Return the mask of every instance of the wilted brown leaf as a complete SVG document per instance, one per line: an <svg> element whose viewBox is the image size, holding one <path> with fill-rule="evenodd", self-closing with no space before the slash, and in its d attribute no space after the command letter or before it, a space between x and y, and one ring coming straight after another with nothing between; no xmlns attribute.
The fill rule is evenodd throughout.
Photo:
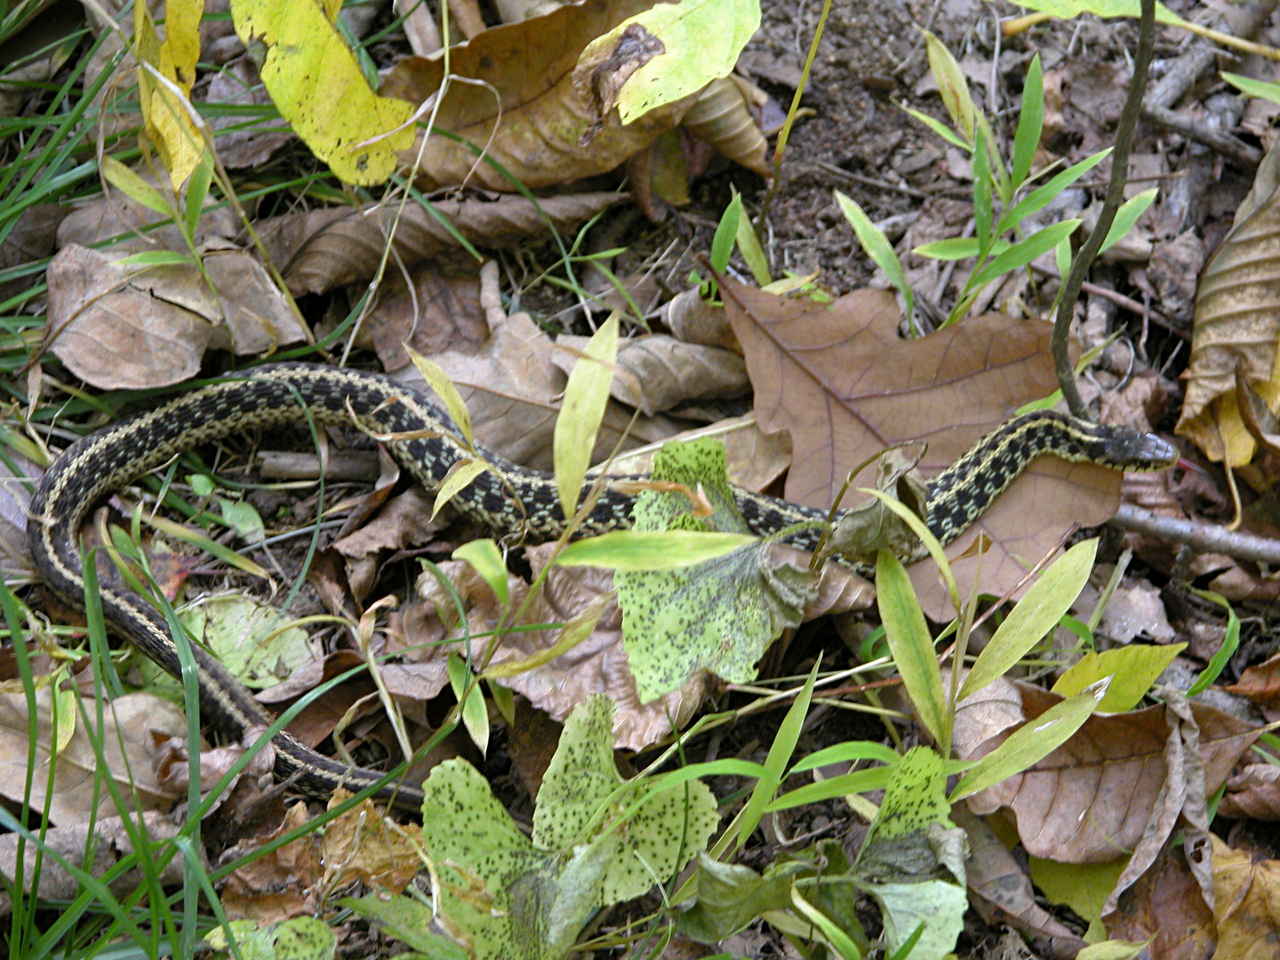
<svg viewBox="0 0 1280 960"><path fill-rule="evenodd" d="M423 865L420 851L406 832L378 810L373 801L366 799L325 826L321 847L326 874L326 884L332 889L341 889L356 881L392 893L401 893ZM346 790L336 790L328 803L331 810L351 796Z"/></svg>
<svg viewBox="0 0 1280 960"><path fill-rule="evenodd" d="M1193 705L1190 710L1198 731L1184 731L1184 722L1170 713L1170 706L1158 706L1121 714L1092 716L1067 742L1035 766L968 800L972 810L983 815L1005 806L1012 810L1022 843L1032 855L1063 862L1102 862L1133 851L1138 845L1162 845L1193 798L1188 779L1200 779L1206 793L1218 789L1237 760L1261 732L1245 722L1208 707ZM1033 720L1062 698L1030 685L1001 680L961 704L956 717L956 749L959 757L975 759L992 751L1017 725ZM1198 749L1189 757L1187 743L1198 737Z"/></svg>
<svg viewBox="0 0 1280 960"><path fill-rule="evenodd" d="M208 250L204 253L205 275L191 265L128 270L99 252L71 244L60 251L49 266L49 323L54 335L50 349L80 378L103 389L142 388L174 384L198 374L205 349L222 345L242 354L260 353L306 338L302 325L261 267L239 249Z"/></svg>
<svg viewBox="0 0 1280 960"><path fill-rule="evenodd" d="M186 722L181 712L169 702L149 694L131 694L115 698L105 713L103 730L86 731L80 716L68 741L60 745L55 759L49 754L56 735L51 725L52 698L49 686L41 686L36 693L38 731L35 753L39 766L34 772L30 802L38 810L45 804L47 787L51 822L62 826L86 822L95 808L99 817L117 814L110 793L93 789L95 776L114 777L124 797L138 799L143 809L167 808L178 796L156 776L152 731L185 736ZM0 795L21 803L27 775L28 739L28 708L25 694L0 694ZM77 711L74 698L61 701L60 711ZM100 762L92 744L99 741L105 754L105 768ZM84 706L89 719L97 715L91 699ZM58 715L59 724L68 722L64 712ZM49 780L50 765L55 766L52 785Z"/></svg>
<svg viewBox="0 0 1280 960"><path fill-rule="evenodd" d="M1163 854L1122 898L1117 909L1103 918L1109 936L1133 942L1150 939L1149 956L1163 960L1202 960L1213 955L1216 943L1213 913L1207 905L1180 849L1170 849Z"/></svg>
<svg viewBox="0 0 1280 960"><path fill-rule="evenodd" d="M743 347L755 394L755 410L762 429L789 431L795 456L786 487L787 498L814 506L829 507L850 469L899 443L928 444L919 469L930 478L959 457L978 438L1000 425L1020 404L1051 393L1057 386L1048 354L1049 326L990 313L916 341L901 341L896 333L900 315L892 292L862 289L829 305L778 297L723 278L720 282L730 320ZM975 582L983 592L1001 594L1010 589L1075 526L1101 523L1115 511L1122 475L1104 468L1043 457L948 549L963 596ZM948 600L929 564L913 569L913 579L925 609L938 620L947 617ZM978 534L984 534L995 546L985 554L962 557Z"/></svg>
<svg viewBox="0 0 1280 960"><path fill-rule="evenodd" d="M1213 840L1214 915L1217 929L1217 946L1213 957L1225 960L1243 960L1274 955L1276 942L1280 935L1280 860L1267 858L1256 851L1234 849L1214 835Z"/></svg>
<svg viewBox="0 0 1280 960"><path fill-rule="evenodd" d="M1274 147L1258 171L1253 190L1239 210L1235 225L1211 258L1200 277L1190 362L1185 374L1187 389L1177 433L1190 438L1211 458L1237 467L1251 461L1256 444L1242 422L1235 394L1237 377L1262 397L1273 412L1280 411L1280 381L1276 376L1277 351L1280 347L1280 321L1275 294L1280 278L1276 255L1280 237L1280 153Z"/></svg>
<svg viewBox="0 0 1280 960"><path fill-rule="evenodd" d="M382 260L388 237L394 228L393 254L407 267L450 251L461 253L454 232L475 245L499 249L549 235L548 231L571 234L579 224L624 198L623 194L603 192L544 198L536 203L522 197L504 197L493 200L433 201L429 210L417 204L375 204L360 208L327 208L264 220L257 228L269 255L295 294L324 292L338 286L371 278Z"/></svg>
<svg viewBox="0 0 1280 960"><path fill-rule="evenodd" d="M767 142L752 113L746 98L748 90L759 90L736 76L730 76L711 81L694 99L683 119L683 125L693 135L715 147L722 155L764 177L769 177L772 173L766 158Z"/></svg>
<svg viewBox="0 0 1280 960"><path fill-rule="evenodd" d="M325 890L321 881L325 874L320 836L312 831L266 854L257 855L227 876L219 895L229 919L253 919L263 926L280 922L294 916L318 914L322 906ZM311 819L305 803L299 802L290 806L285 820L270 835L253 838L241 848L228 852L227 857L252 852L270 840L296 829Z"/></svg>
<svg viewBox="0 0 1280 960"><path fill-rule="evenodd" d="M450 51L450 72L471 82L451 82L436 116L437 128L459 137L465 144L436 135L429 141L416 175L422 189L466 183L504 192L516 190L516 180L532 189L610 171L680 120L686 101L664 106L623 127L612 108L602 112L598 93L631 59L615 47L594 63L579 65L579 57L587 45L629 17L652 6L651 0L597 0L563 6L546 15L488 30ZM418 104L437 92L445 78L442 58L404 58L389 73L380 92ZM416 145L401 156L405 165L413 164L420 146ZM476 157L479 150L505 171Z"/></svg>

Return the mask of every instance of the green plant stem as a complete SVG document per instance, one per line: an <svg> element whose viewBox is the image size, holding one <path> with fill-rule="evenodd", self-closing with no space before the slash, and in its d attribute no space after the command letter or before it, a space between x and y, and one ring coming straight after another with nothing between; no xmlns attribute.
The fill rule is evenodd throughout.
<svg viewBox="0 0 1280 960"><path fill-rule="evenodd" d="M832 0L823 0L823 4L802 69L800 81L796 88L782 128L778 136L774 152L772 181L762 204L759 219L761 223L766 220L773 200L781 181L781 167L790 133L798 113L802 96L808 85L812 65L815 60L821 39L832 8Z"/></svg>
<svg viewBox="0 0 1280 960"><path fill-rule="evenodd" d="M1154 0L1141 0L1141 13L1138 48L1134 59L1134 73L1117 130L1108 192L1098 222L1076 257L1059 301L1052 341L1052 348L1058 380L1071 414L1085 418L1086 410L1075 383L1068 347L1069 332L1075 304L1088 271L1109 231L1117 211L1124 200L1123 192L1127 179L1128 161L1142 105L1154 44Z"/></svg>

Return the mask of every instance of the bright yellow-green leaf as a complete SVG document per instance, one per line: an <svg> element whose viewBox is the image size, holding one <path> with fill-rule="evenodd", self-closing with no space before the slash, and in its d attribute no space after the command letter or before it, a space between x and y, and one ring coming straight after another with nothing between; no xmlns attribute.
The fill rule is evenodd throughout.
<svg viewBox="0 0 1280 960"><path fill-rule="evenodd" d="M474 682L473 675L466 662L457 653L450 653L447 662L447 671L453 692L460 704L463 722L474 744L478 747L482 754L486 753L490 734L490 725L482 691L478 683Z"/></svg>
<svg viewBox="0 0 1280 960"><path fill-rule="evenodd" d="M895 664L903 679L904 686L920 720L937 744L950 745L949 715L941 681L941 673L934 646L909 577L901 562L888 551L881 549L878 554L876 568L876 586L878 607Z"/></svg>
<svg viewBox="0 0 1280 960"><path fill-rule="evenodd" d="M101 170L107 181L137 203L163 216L173 216L174 210L163 195L134 171L111 156L103 156Z"/></svg>
<svg viewBox="0 0 1280 960"><path fill-rule="evenodd" d="M477 571L493 591L501 606L505 608L509 603L508 574L503 557L492 539L485 538L471 541L457 548L453 553L453 558L466 561Z"/></svg>
<svg viewBox="0 0 1280 960"><path fill-rule="evenodd" d="M160 40L146 4L134 4L135 54L139 62L138 73L140 100L147 136L160 154L176 191L185 182L199 162L205 147L204 140L195 124L187 97L195 80L195 67L199 52L199 25L204 9L203 0L168 0L166 6L165 40Z"/></svg>
<svg viewBox="0 0 1280 960"><path fill-rule="evenodd" d="M1132 710L1149 691L1158 677L1186 647L1186 643L1165 645L1132 644L1100 653L1089 653L1064 673L1053 686L1052 691L1065 697L1075 695L1097 681L1109 676L1112 680L1107 693L1098 708L1100 712L1115 713Z"/></svg>
<svg viewBox="0 0 1280 960"><path fill-rule="evenodd" d="M456 387L442 368L433 361L417 352L406 344L406 350L414 366L445 406L447 412L460 432L466 444L470 447L474 447L474 438L469 412Z"/></svg>
<svg viewBox="0 0 1280 960"><path fill-rule="evenodd" d="M432 514L432 520L450 500L474 481L476 477L488 470L490 466L483 460L474 458L457 461L447 474L437 491Z"/></svg>
<svg viewBox="0 0 1280 960"><path fill-rule="evenodd" d="M1096 710L1105 692L1105 683L1065 700L1018 728L996 749L978 761L961 779L952 792L950 799L954 802L972 795L1033 767L1074 734Z"/></svg>
<svg viewBox="0 0 1280 960"><path fill-rule="evenodd" d="M625 125L659 107L700 90L712 80L728 75L733 69L744 46L760 25L759 0L682 0L676 3L661 3L622 22L617 27L593 41L582 51L581 62L618 47L626 32L628 47L647 60L627 79L618 92L617 105L621 121Z"/></svg>
<svg viewBox="0 0 1280 960"><path fill-rule="evenodd" d="M378 96L368 85L355 58L320 5L290 0L232 0L231 11L237 35L250 50L266 50L259 74L282 116L316 155L328 163L340 180L359 185L378 185L387 180L395 169L397 151L409 148L415 133L407 124L414 107L406 101Z"/></svg>
<svg viewBox="0 0 1280 960"><path fill-rule="evenodd" d="M959 132L971 146L974 139L976 108L972 100L963 72L954 57L943 43L929 31L925 30L926 50L932 76L937 84L943 103Z"/></svg>
<svg viewBox="0 0 1280 960"><path fill-rule="evenodd" d="M1017 4L1027 9L1040 11L1062 19L1071 19L1085 13L1090 13L1102 18L1127 17L1136 18L1140 16L1140 0L1016 0ZM1155 18L1157 22L1172 25L1185 25L1186 21L1179 17L1161 3L1156 3Z"/></svg>
<svg viewBox="0 0 1280 960"><path fill-rule="evenodd" d="M555 424L553 450L556 481L565 518L570 520L574 516L597 433L605 411L613 378L619 331L618 313L613 313L593 335L569 376L561 409Z"/></svg>
<svg viewBox="0 0 1280 960"><path fill-rule="evenodd" d="M978 658L961 687L959 696L961 700L981 689L1014 666L1022 657L1041 641L1071 607L1087 580L1095 559L1098 542L1095 538L1078 543L1046 569L1000 625ZM1086 684L1064 695L1080 692Z"/></svg>

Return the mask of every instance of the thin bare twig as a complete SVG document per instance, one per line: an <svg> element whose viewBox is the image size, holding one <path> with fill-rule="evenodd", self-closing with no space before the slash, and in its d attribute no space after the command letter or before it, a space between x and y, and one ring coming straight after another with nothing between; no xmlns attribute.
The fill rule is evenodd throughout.
<svg viewBox="0 0 1280 960"><path fill-rule="evenodd" d="M1212 552L1225 554L1237 559L1280 565L1280 540L1232 531L1223 526L1158 515L1123 502L1111 521L1119 526L1165 540L1185 544L1200 552Z"/></svg>

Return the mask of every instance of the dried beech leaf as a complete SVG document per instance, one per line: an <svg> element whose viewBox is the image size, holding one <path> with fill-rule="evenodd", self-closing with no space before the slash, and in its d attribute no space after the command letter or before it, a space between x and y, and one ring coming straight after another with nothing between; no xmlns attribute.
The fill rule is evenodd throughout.
<svg viewBox="0 0 1280 960"><path fill-rule="evenodd" d="M613 396L648 415L671 409L689 400L740 396L750 389L745 363L739 355L723 349L686 343L661 333L627 339L619 348L611 391ZM588 337L563 335L556 340L557 349L552 358L567 374Z"/></svg>
<svg viewBox="0 0 1280 960"><path fill-rule="evenodd" d="M1264 197L1258 183L1232 229L1201 274L1196 306L1191 356L1186 374L1186 394L1177 432L1190 438L1211 458L1237 467L1251 461L1257 444L1243 424L1235 395L1237 378L1243 380L1275 412L1280 411L1280 323L1275 292L1280 283L1280 193L1273 176L1266 180L1272 188ZM1259 170L1259 178L1266 179L1265 170Z"/></svg>
<svg viewBox="0 0 1280 960"><path fill-rule="evenodd" d="M762 429L789 431L795 454L785 493L791 499L817 507L829 507L848 471L896 443L928 444L918 469L929 478L958 458L978 438L999 426L1021 403L1050 393L1057 387L1048 353L1049 326L990 313L916 341L901 341L896 334L900 314L891 291L861 290L828 305L778 297L732 281L720 280L727 312L743 348L756 395L755 408ZM949 549L963 596L976 581L982 591L998 594L1010 589L1075 526L1101 523L1115 511L1122 475L1104 468L1041 457ZM950 606L929 564L914 567L912 577L926 611L941 620ZM995 545L987 553L961 557L980 533Z"/></svg>
<svg viewBox="0 0 1280 960"><path fill-rule="evenodd" d="M613 110L601 113L596 90L607 83L626 58L579 65L579 56L589 43L629 17L652 6L651 0L599 0L561 7L546 15L491 29L450 51L450 70L456 75L476 82L451 82L437 114L437 126L467 143L435 135L428 144L416 176L422 190L465 183L505 192L516 190L516 180L533 189L610 171L677 123L686 106L685 99L658 109L623 127ZM445 76L442 58L410 58L400 61L387 76L381 93L418 103L437 92ZM401 155L404 164L414 163L418 145ZM479 150L506 170L476 159Z"/></svg>
<svg viewBox="0 0 1280 960"><path fill-rule="evenodd" d="M384 288L382 296L363 324L356 345L374 348L384 370L397 370L410 363L406 345L422 355L429 356L447 349L480 350L488 339L489 331L480 300L480 285L476 272L465 274L444 271L439 264L428 261L415 268L412 275L412 295L398 274Z"/></svg>
<svg viewBox="0 0 1280 960"><path fill-rule="evenodd" d="M1217 956L1218 938L1213 913L1207 905L1180 849L1170 849L1151 867L1126 895L1118 909L1103 918L1110 936L1132 942L1151 941L1148 949L1150 956L1180 960Z"/></svg>
<svg viewBox="0 0 1280 960"><path fill-rule="evenodd" d="M767 142L750 110L742 89L732 76L710 82L697 96L684 117L683 125L692 134L714 146L722 155L764 177L772 176L767 159Z"/></svg>
<svg viewBox="0 0 1280 960"><path fill-rule="evenodd" d="M1186 780L1196 763L1204 766L1203 782L1206 793L1218 788L1261 731L1242 720L1200 704L1190 706L1198 732L1198 757L1178 762L1170 740L1185 741L1166 705L1118 714L1091 716L1072 738L1032 768L969 799L970 808L982 816L1004 806L1012 810L1022 844L1033 855L1062 862L1099 862L1113 859L1145 842L1159 844L1166 841L1183 809L1170 809L1165 797ZM1062 698L1027 684L1000 680L963 702L957 712L955 732L957 756L972 760L990 752L1016 727L1039 716Z"/></svg>
<svg viewBox="0 0 1280 960"><path fill-rule="evenodd" d="M546 236L548 229L571 234L579 224L624 198L623 194L604 192L545 198L535 203L523 197L505 197L492 201L435 201L428 210L413 203L405 206L377 204L359 208L328 208L300 214L288 214L263 221L257 228L272 259L295 294L317 293L372 277L380 263L390 230L395 226L394 256L408 267L459 247L445 223L470 242L487 248L503 248Z"/></svg>

